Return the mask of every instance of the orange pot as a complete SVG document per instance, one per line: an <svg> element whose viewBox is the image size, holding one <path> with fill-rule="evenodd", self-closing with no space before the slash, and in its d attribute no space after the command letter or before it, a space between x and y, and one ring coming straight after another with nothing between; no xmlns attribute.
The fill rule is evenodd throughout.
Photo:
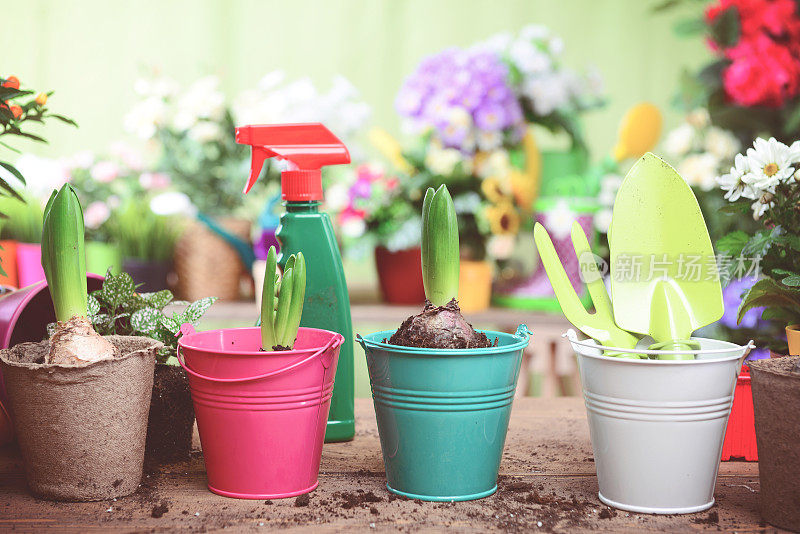
<svg viewBox="0 0 800 534"><path fill-rule="evenodd" d="M789 355L800 355L800 324L796 324L785 327L787 337L789 350Z"/></svg>
<svg viewBox="0 0 800 534"><path fill-rule="evenodd" d="M492 277L492 265L484 261L475 261L461 260L460 265L460 269L458 299L461 310L465 313L483 311L489 307L491 299Z"/></svg>
<svg viewBox="0 0 800 534"><path fill-rule="evenodd" d="M18 287L17 266L16 256L17 254L17 242L13 240L2 240L0 243L0 264L5 272L5 276L0 273L0 285L4 285Z"/></svg>

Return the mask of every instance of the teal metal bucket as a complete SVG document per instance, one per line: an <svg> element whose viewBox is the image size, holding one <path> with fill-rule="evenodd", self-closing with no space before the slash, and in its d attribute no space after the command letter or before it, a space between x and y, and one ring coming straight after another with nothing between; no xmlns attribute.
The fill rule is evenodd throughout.
<svg viewBox="0 0 800 534"><path fill-rule="evenodd" d="M462 501L482 498L494 494L523 352L532 333L522 324L514 334L484 330L490 340L497 339L497 346L481 349L430 349L399 346L385 343L395 331L382 331L356 338L365 350L389 491L410 498L428 501Z"/></svg>

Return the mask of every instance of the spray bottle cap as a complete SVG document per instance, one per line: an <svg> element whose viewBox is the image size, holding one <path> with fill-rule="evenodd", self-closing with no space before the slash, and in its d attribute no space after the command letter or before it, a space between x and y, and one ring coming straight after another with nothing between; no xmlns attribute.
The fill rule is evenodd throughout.
<svg viewBox="0 0 800 534"><path fill-rule="evenodd" d="M297 124L263 125L249 125L236 128L236 143L252 145L251 174L243 192L247 193L258 179L265 159L275 157L288 163L288 168L281 173L282 200L299 202L318 201L323 200L320 167L327 165L350 163L349 152L344 144L321 123L301 123Z"/></svg>

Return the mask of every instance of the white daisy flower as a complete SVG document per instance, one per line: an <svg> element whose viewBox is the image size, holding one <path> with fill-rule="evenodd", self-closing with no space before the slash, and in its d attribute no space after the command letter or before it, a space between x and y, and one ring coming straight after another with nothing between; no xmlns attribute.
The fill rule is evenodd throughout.
<svg viewBox="0 0 800 534"><path fill-rule="evenodd" d="M688 123L684 123L669 132L664 142L664 150L668 153L674 156L683 156L691 150L695 141L695 128Z"/></svg>
<svg viewBox="0 0 800 534"><path fill-rule="evenodd" d="M773 207L775 203L772 199L773 199L772 193L764 193L761 197L752 204L751 207L753 211L753 217L755 220L759 220L767 210Z"/></svg>
<svg viewBox="0 0 800 534"><path fill-rule="evenodd" d="M747 157L753 179L752 185L756 188L769 191L782 182L787 181L793 176L795 170L791 165L790 148L773 137L766 141L760 137L756 139L752 148L748 148Z"/></svg>
<svg viewBox="0 0 800 534"><path fill-rule="evenodd" d="M717 182L722 190L726 191L724 198L733 203L741 198L746 198L754 200L759 198L756 189L752 184L752 180L750 172L750 160L741 154L737 154L735 158L734 165L728 174L725 174L717 178Z"/></svg>
<svg viewBox="0 0 800 534"><path fill-rule="evenodd" d="M738 153L741 147L739 142L733 134L726 130L715 127L710 127L707 133L704 142L704 147L706 151L714 155L721 160L728 160Z"/></svg>
<svg viewBox="0 0 800 534"><path fill-rule="evenodd" d="M719 161L715 155L710 153L702 153L688 156L682 160L677 169L678 173L682 176L689 185L698 187L704 191L709 191L714 188L719 165Z"/></svg>

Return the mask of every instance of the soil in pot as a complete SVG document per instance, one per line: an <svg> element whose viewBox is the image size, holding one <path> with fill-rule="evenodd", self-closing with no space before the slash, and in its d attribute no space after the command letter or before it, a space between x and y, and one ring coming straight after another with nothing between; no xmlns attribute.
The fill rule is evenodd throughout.
<svg viewBox="0 0 800 534"><path fill-rule="evenodd" d="M466 321L461 313L458 303L455 299L451 299L445 306L436 306L426 299L424 309L419 314L408 317L391 337L389 343L395 345L424 348L459 349L485 348L493 345L484 333L475 331L471 324Z"/></svg>
<svg viewBox="0 0 800 534"><path fill-rule="evenodd" d="M750 363L759 463L761 513L765 520L775 526L796 531L800 531L800 449L800 409L800 357L793 356L758 360Z"/></svg>
<svg viewBox="0 0 800 534"><path fill-rule="evenodd" d="M147 432L145 456L147 464L160 464L188 460L191 453L194 412L187 374L182 367L156 363Z"/></svg>
<svg viewBox="0 0 800 534"><path fill-rule="evenodd" d="M0 351L0 359L28 483L34 495L55 500L80 501L102 500L128 495L136 490L141 479L144 455L144 447L156 352L163 345L151 339L140 337L107 336L107 340L117 347L119 354L112 359L99 361L83 366L44 364L44 359L49 350L49 341L19 344L12 348Z"/></svg>

